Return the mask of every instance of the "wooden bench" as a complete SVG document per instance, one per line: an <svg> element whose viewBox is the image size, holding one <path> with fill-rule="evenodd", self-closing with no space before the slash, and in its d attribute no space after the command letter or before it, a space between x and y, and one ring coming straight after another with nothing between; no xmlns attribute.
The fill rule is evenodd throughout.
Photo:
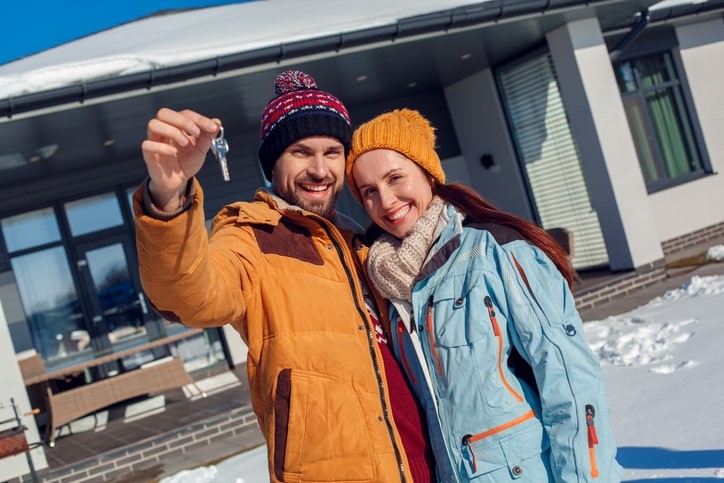
<svg viewBox="0 0 724 483"><path fill-rule="evenodd" d="M190 384L196 386L200 393L204 394L198 387L186 370L181 359L174 357L169 358L149 367L140 368L88 384L54 394L49 385L46 389L49 415L47 434L49 435L48 444L54 445L56 430L66 424L118 402L143 395L160 392Z"/></svg>
<svg viewBox="0 0 724 483"><path fill-rule="evenodd" d="M46 373L41 356L37 354L18 362L27 387L36 384L45 384L45 401L48 418L46 424L46 442L52 447L55 441L57 429L77 419L119 402L143 395L160 392L192 384L202 396L206 398L206 393L200 389L185 368L180 358L170 356L151 362L133 370L77 387L55 393L48 382L52 379L69 374L76 374L90 367L97 366L144 350L148 350L193 335L187 332L174 337L167 338L124 351L97 358L92 361L67 368L63 370Z"/></svg>

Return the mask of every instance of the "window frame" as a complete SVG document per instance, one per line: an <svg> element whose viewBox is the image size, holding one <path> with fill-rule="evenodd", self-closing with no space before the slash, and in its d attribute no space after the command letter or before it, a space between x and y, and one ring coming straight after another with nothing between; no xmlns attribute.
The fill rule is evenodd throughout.
<svg viewBox="0 0 724 483"><path fill-rule="evenodd" d="M656 87L661 88L674 87L680 92L683 112L677 112L690 125L693 147L699 158L700 170L673 177L651 181L645 181L647 192L650 194L684 184L714 174L706 145L688 80L679 49L675 31L671 29L661 29L649 34L645 34L624 52L612 65L615 74L618 75L618 70L620 65L628 62L632 62L649 57L668 54L671 58L673 69L676 79L669 80ZM637 97L645 101L646 93L653 88L643 88L637 84L637 90L630 94L619 91L623 103L628 98ZM647 105L644 101L644 113L647 123L652 123L652 117ZM661 167L666 162L657 151L655 162ZM643 176L644 167L639 164ZM632 139L637 142L632 130Z"/></svg>

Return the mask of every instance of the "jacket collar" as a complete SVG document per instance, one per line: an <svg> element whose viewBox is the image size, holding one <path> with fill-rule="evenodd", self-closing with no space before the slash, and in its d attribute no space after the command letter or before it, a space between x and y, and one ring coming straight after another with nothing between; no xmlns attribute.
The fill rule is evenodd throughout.
<svg viewBox="0 0 724 483"><path fill-rule="evenodd" d="M333 219L329 220L313 213L306 211L299 207L291 204L270 190L263 188L259 188L256 192L252 203L242 203L239 210L238 220L247 222L251 220L258 224L262 224L277 225L282 217L294 213L298 215L316 217L327 220L341 230L347 230L357 233L362 232L362 228L355 220L334 209Z"/></svg>
<svg viewBox="0 0 724 483"><path fill-rule="evenodd" d="M440 219L440 224L437 229L438 237L434 243L430 251L430 255L415 279L413 285L421 281L441 268L448 260L454 251L460 247L461 243L461 236L463 228L462 223L464 219L464 214L457 209L452 204L448 203L443 214Z"/></svg>

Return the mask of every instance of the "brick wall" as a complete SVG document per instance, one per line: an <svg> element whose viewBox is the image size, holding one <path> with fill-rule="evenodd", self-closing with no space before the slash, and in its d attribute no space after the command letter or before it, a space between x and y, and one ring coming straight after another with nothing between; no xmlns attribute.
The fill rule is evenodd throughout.
<svg viewBox="0 0 724 483"><path fill-rule="evenodd" d="M215 456L207 455L206 461L213 461L262 444L263 439L259 430L256 417L249 405L218 417L162 435L157 438L148 439L137 444L104 454L52 472L40 475L39 480L44 483L66 483L125 482L153 481L162 478L164 467L175 461L194 461L199 454L213 442L228 440L230 452L226 454L218 454L219 445L214 446ZM19 483L30 480L30 475L26 475L24 480L13 479L7 483Z"/></svg>
<svg viewBox="0 0 724 483"><path fill-rule="evenodd" d="M709 240L724 237L724 222L722 222L688 234L668 240L662 243L662 249L665 255L667 256L696 245L701 244Z"/></svg>
<svg viewBox="0 0 724 483"><path fill-rule="evenodd" d="M580 311L594 307L621 297L640 289L654 284L666 279L667 275L666 268L662 266L650 269L644 272L636 272L630 275L600 286L594 287L582 293L576 294L576 308Z"/></svg>

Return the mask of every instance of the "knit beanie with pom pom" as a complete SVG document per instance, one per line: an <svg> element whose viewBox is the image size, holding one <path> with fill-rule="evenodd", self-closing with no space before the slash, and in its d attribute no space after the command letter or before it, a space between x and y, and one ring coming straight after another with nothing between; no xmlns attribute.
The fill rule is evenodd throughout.
<svg viewBox="0 0 724 483"><path fill-rule="evenodd" d="M276 97L269 102L262 114L258 155L263 171L267 179L271 181L273 168L278 158L287 147L300 139L311 136L328 136L336 138L344 145L345 154L349 153L352 129L348 112L342 102L333 95L319 89L314 79L304 72L290 70L277 75L275 82Z"/></svg>

